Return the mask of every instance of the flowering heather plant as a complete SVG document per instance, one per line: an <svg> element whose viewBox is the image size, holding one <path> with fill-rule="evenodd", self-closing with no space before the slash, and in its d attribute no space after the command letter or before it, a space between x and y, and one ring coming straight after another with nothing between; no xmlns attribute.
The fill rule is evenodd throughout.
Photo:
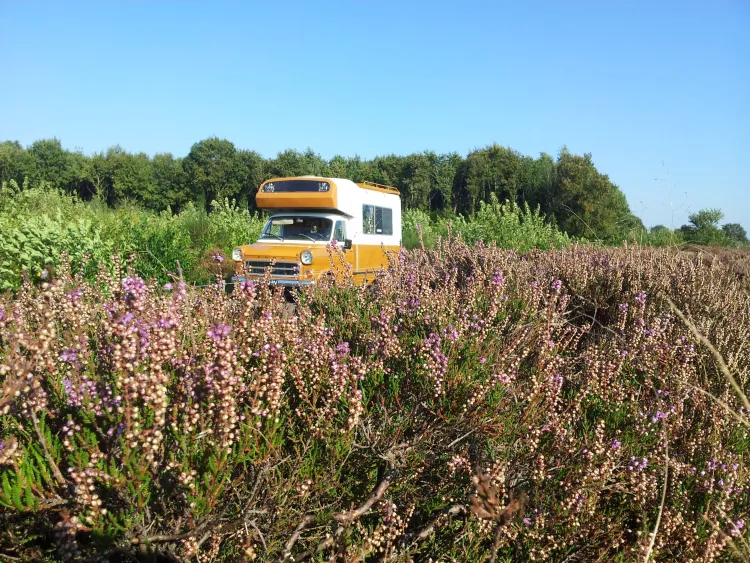
<svg viewBox="0 0 750 563"><path fill-rule="evenodd" d="M450 238L437 241L436 250L401 251L370 287L354 286L346 267L315 288L300 290L292 314L282 292L247 281L226 291L222 282L202 288L144 280L117 259L91 283L62 264L42 283L26 280L16 295L0 295L0 555L34 561L168 560L183 561L437 561L730 561L750 558L746 520L750 506L748 393L750 296L728 267L668 250L571 248L523 254ZM331 265L339 264L338 249L331 246Z"/></svg>

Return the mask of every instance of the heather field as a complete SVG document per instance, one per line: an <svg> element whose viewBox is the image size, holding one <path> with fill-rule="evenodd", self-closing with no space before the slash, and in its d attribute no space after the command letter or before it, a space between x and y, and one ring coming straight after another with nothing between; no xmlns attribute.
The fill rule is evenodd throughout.
<svg viewBox="0 0 750 563"><path fill-rule="evenodd" d="M433 249L402 250L372 288L352 288L344 272L339 280L299 294L292 313L283 295L249 283L225 288L217 265L217 284L201 287L145 280L117 257L97 274L79 264L72 273L65 260L44 279L27 278L16 292L0 294L0 561L202 562L407 561L749 561L750 413L750 292L735 263L669 249L571 247L523 253L438 237Z"/></svg>

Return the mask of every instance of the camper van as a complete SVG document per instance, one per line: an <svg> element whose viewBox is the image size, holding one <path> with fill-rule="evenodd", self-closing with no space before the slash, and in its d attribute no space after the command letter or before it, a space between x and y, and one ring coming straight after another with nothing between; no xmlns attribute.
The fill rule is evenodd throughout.
<svg viewBox="0 0 750 563"><path fill-rule="evenodd" d="M259 187L256 197L256 207L271 212L257 242L233 249L236 272L235 280L263 280L269 275L271 284L287 286L314 285L322 276L332 274L331 250L340 269L340 254L356 285L372 282L377 272L389 267L388 253L399 251L401 244L401 204L398 189L369 182L355 183L349 179L302 176L267 180Z"/></svg>

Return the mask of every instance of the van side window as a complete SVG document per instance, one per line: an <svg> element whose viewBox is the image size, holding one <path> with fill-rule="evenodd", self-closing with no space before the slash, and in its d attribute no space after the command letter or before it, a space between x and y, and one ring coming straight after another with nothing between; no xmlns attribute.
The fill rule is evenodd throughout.
<svg viewBox="0 0 750 563"><path fill-rule="evenodd" d="M334 235L334 239L339 242L342 242L346 240L346 225L345 221L339 220L335 223Z"/></svg>
<svg viewBox="0 0 750 563"><path fill-rule="evenodd" d="M374 234L393 235L392 209L368 205L363 205L363 234Z"/></svg>

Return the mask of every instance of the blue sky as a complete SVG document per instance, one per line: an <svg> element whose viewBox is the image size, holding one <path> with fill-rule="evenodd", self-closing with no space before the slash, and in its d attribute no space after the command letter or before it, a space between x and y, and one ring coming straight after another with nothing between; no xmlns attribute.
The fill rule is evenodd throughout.
<svg viewBox="0 0 750 563"><path fill-rule="evenodd" d="M648 225L680 226L689 213L709 206L723 209L726 222L740 222L750 231L750 4L747 0L546 2L420 2L380 0L251 2L133 0L129 2L43 2L0 0L0 140L17 140L26 146L41 138L58 137L66 148L92 153L117 144L132 152L187 154L193 143L215 134L270 158L285 148L312 148L326 158L339 154L369 158L388 153L404 154L426 150L465 153L495 142L534 156L544 151L555 156L564 144L574 153L592 152L595 165L624 190L633 211Z"/></svg>

